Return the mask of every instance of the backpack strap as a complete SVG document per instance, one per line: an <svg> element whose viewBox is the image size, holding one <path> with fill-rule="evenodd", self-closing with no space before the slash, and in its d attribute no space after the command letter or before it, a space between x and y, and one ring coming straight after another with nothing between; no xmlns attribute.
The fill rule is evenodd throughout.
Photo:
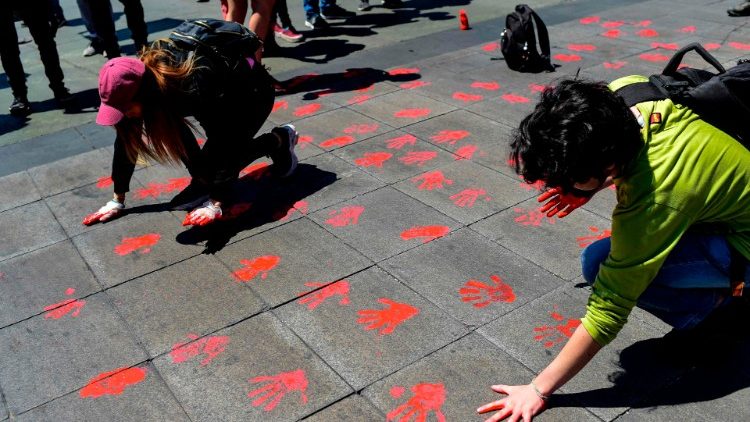
<svg viewBox="0 0 750 422"><path fill-rule="evenodd" d="M650 82L638 82L624 86L616 90L615 94L621 97L629 108L639 103L650 101L663 100L669 97Z"/></svg>
<svg viewBox="0 0 750 422"><path fill-rule="evenodd" d="M534 25L538 34L538 40L542 58L548 63L549 68L554 69L550 61L551 52L548 31L545 24L535 11L529 6L525 4L520 4L516 6L516 11L523 16L529 16L533 19ZM536 36L532 43L536 46ZM533 32L531 36L535 36Z"/></svg>

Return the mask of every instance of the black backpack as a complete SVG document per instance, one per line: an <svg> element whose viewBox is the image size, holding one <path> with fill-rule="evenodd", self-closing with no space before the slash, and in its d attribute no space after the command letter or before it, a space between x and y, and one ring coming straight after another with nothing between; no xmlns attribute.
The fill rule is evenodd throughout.
<svg viewBox="0 0 750 422"><path fill-rule="evenodd" d="M691 43L676 52L667 64L661 74L651 75L648 82L637 83L625 86L615 91L630 107L640 102L670 99L675 103L686 106L695 112L705 121L720 129L750 148L750 61L746 59L738 61L737 65L727 70L709 53L699 43ZM709 71L687 67L678 69L685 54L691 51L695 51L717 70L716 74Z"/></svg>
<svg viewBox="0 0 750 422"><path fill-rule="evenodd" d="M544 71L553 72L555 69L550 60L550 46L547 28L539 16L528 6L528 5L520 4L515 7L515 11L506 16L506 26L501 36L501 50L507 64L510 69L522 72L538 73ZM537 50L537 38L535 34L535 25L539 38L539 45L541 49L541 55Z"/></svg>
<svg viewBox="0 0 750 422"><path fill-rule="evenodd" d="M194 51L209 57L215 62L223 63L230 70L236 69L248 57L252 57L261 44L256 34L241 24L217 19L202 18L198 19L187 20L174 29L168 38L183 50Z"/></svg>

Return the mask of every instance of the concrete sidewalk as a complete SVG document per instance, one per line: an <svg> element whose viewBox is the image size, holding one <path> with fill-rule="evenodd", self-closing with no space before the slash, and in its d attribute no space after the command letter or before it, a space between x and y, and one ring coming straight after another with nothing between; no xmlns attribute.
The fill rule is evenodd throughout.
<svg viewBox="0 0 750 422"><path fill-rule="evenodd" d="M164 204L190 180L183 169L153 165L136 169L125 217L103 225L83 227L80 220L111 197L112 132L84 123L6 147L20 161L25 149L52 147L61 159L0 176L0 379L0 420L304 420L319 421L423 420L480 421L474 409L498 397L489 385L526 383L556 355L584 312L587 298L578 259L582 247L608 235L615 194L608 189L564 220L544 218L537 210L538 186L524 184L506 164L508 136L533 106L540 89L575 73L599 79L658 72L675 47L699 40L726 65L749 54L750 36L746 19L725 16L733 2L652 0L592 11L591 3L581 2L580 15L573 3L539 9L549 23L557 72L534 75L508 71L493 40L445 49L446 53L375 66L364 60L369 52L328 64L295 69L294 74L321 74L301 83L301 93L279 97L263 131L291 121L301 133L298 172L284 183L270 179L263 161L247 168L238 184L234 218L209 229L186 229L180 225L185 213L168 211ZM637 308L621 334L556 395L538 420L581 421L750 420L750 371L745 364L750 347L747 334L723 349L721 362L684 364L659 352L669 327ZM450 40L452 34L441 30L433 39ZM0 157L6 169L16 164Z"/></svg>

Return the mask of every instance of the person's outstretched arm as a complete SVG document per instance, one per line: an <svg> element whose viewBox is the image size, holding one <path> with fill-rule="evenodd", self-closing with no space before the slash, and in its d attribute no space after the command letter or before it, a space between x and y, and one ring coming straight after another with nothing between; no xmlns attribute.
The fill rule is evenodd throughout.
<svg viewBox="0 0 750 422"><path fill-rule="evenodd" d="M135 163L131 162L127 155L122 139L117 135L114 146L114 151L111 176L114 186L114 192L113 199L109 201L103 206L95 212L85 217L82 223L85 225L90 225L111 220L121 215L125 207L125 202L126 194L129 190L129 184L135 169Z"/></svg>

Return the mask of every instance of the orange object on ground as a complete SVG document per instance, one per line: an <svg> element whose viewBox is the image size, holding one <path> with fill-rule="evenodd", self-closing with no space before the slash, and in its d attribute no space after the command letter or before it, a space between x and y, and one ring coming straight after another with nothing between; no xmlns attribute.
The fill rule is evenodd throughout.
<svg viewBox="0 0 750 422"><path fill-rule="evenodd" d="M466 11L462 8L459 12L460 28L462 30L466 30L470 29L468 18Z"/></svg>

